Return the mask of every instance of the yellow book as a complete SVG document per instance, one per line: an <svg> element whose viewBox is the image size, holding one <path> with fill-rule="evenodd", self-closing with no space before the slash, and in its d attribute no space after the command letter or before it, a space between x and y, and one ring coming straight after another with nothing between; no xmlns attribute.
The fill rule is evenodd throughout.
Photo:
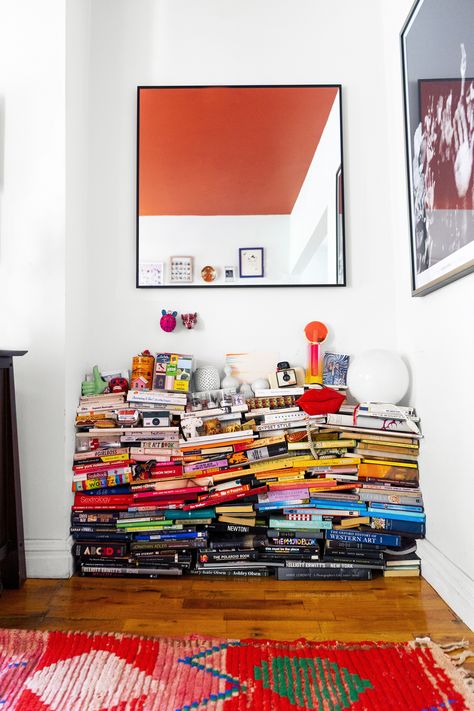
<svg viewBox="0 0 474 711"><path fill-rule="evenodd" d="M341 520L341 524L333 526L334 529L344 529L357 527L360 525L370 525L370 517L353 517L352 518L348 518Z"/></svg>
<svg viewBox="0 0 474 711"><path fill-rule="evenodd" d="M325 467L329 466L333 467L342 466L353 466L358 465L361 461L361 456L352 456L350 457L333 458L323 459L311 459L311 467Z"/></svg>
<svg viewBox="0 0 474 711"><path fill-rule="evenodd" d="M218 522L226 523L231 524L248 526L252 527L255 526L256 519L255 515L253 518L247 517L242 517L226 515L218 516Z"/></svg>
<svg viewBox="0 0 474 711"><path fill-rule="evenodd" d="M374 459L363 457L363 460L365 464L385 465L397 467L402 467L418 469L418 464L416 463L402 461L402 462L390 460Z"/></svg>
<svg viewBox="0 0 474 711"><path fill-rule="evenodd" d="M361 439L360 442L362 443L379 446L388 446L393 447L408 448L416 450L419 450L419 444L411 444L407 442L390 441L386 440L365 439Z"/></svg>

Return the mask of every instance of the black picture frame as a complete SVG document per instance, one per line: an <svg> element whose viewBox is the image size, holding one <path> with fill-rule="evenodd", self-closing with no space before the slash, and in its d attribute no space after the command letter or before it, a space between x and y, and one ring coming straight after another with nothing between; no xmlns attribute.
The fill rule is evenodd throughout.
<svg viewBox="0 0 474 711"><path fill-rule="evenodd" d="M272 88L276 87L289 88L293 87L334 88L338 89L339 117L339 135L341 162L339 184L342 213L337 240L338 263L336 272L338 283L317 283L287 284L232 283L212 284L212 288L300 288L304 287L325 288L347 287L346 240L344 173L343 110L342 89L342 83L328 83L326 84L291 84L220 85L137 85L137 92L136 155L136 232L135 259L136 263L135 276L135 287L141 289L183 289L210 288L209 284L198 283L188 284L177 284L143 285L139 283L140 274L139 269L139 227L140 167L139 163L140 149L140 91L150 89L221 88Z"/></svg>
<svg viewBox="0 0 474 711"><path fill-rule="evenodd" d="M450 209L440 209L435 205L434 190L440 188L440 183L433 185L431 162L435 165L445 159L445 153L430 138L423 126L429 125L421 114L421 91L424 83L461 82L465 85L474 81L469 75L453 77L455 65L462 66L463 39L466 35L466 28L474 26L474 4L464 0L444 4L431 0L416 0L413 5L400 33L405 139L405 151L410 231L410 247L412 296L424 296L474 271L474 240L466 234L460 239L456 223L470 224L469 235L474 228L474 211L450 205ZM423 159L423 153L429 141L430 160ZM470 71L474 68L474 55L471 48ZM472 23L466 22L465 12L472 15ZM416 51L410 52L410 34L413 47ZM430 225L436 222L436 229L430 230ZM457 5L463 5L463 12L459 12ZM460 53L459 59L454 59L456 51ZM442 68L440 62L445 58L446 63ZM429 67L430 53L433 66ZM456 110L463 95L460 91L460 97ZM437 105L433 94L433 105ZM421 60L422 49L425 54ZM456 242L461 245L455 249ZM441 16L440 7L445 15ZM432 193L425 187L430 186Z"/></svg>

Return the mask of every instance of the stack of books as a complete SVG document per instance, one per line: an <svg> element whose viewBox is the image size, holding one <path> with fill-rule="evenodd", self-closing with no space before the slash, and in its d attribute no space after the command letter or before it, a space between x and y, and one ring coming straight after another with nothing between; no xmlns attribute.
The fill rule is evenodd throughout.
<svg viewBox="0 0 474 711"><path fill-rule="evenodd" d="M419 423L412 408L396 408L386 405L362 404L355 408L344 405L338 414L308 418L296 404L301 388L285 388L258 392L244 404L236 398L198 410L191 394L158 390L130 390L127 395L113 393L81 399L78 410L72 487L75 494L71 523L77 569L82 575L155 577L187 574L249 577L274 576L279 579L369 579L375 574L390 576L420 575L420 561L416 554L416 539L425 536L425 517L418 479Z"/></svg>

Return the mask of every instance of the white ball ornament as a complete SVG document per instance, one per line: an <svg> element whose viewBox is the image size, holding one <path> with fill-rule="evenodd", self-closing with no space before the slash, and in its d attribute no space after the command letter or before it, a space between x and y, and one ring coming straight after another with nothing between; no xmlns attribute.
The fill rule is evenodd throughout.
<svg viewBox="0 0 474 711"><path fill-rule="evenodd" d="M397 404L402 400L408 389L409 383L409 374L407 366L399 355L391 351L379 349L372 349L357 356L350 363L347 376L347 384L352 395L358 402L379 402Z"/></svg>
<svg viewBox="0 0 474 711"><path fill-rule="evenodd" d="M254 395L257 390L265 390L270 388L270 385L268 380L264 378L259 378L253 382L251 386L251 387L252 388Z"/></svg>

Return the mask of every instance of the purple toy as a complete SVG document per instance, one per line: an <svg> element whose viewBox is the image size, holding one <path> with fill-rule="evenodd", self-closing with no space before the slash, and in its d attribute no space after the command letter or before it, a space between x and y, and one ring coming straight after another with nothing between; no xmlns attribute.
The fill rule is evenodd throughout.
<svg viewBox="0 0 474 711"><path fill-rule="evenodd" d="M162 310L162 315L160 321L160 327L166 332L171 332L175 329L176 325L176 319L177 313L175 310L174 312Z"/></svg>

